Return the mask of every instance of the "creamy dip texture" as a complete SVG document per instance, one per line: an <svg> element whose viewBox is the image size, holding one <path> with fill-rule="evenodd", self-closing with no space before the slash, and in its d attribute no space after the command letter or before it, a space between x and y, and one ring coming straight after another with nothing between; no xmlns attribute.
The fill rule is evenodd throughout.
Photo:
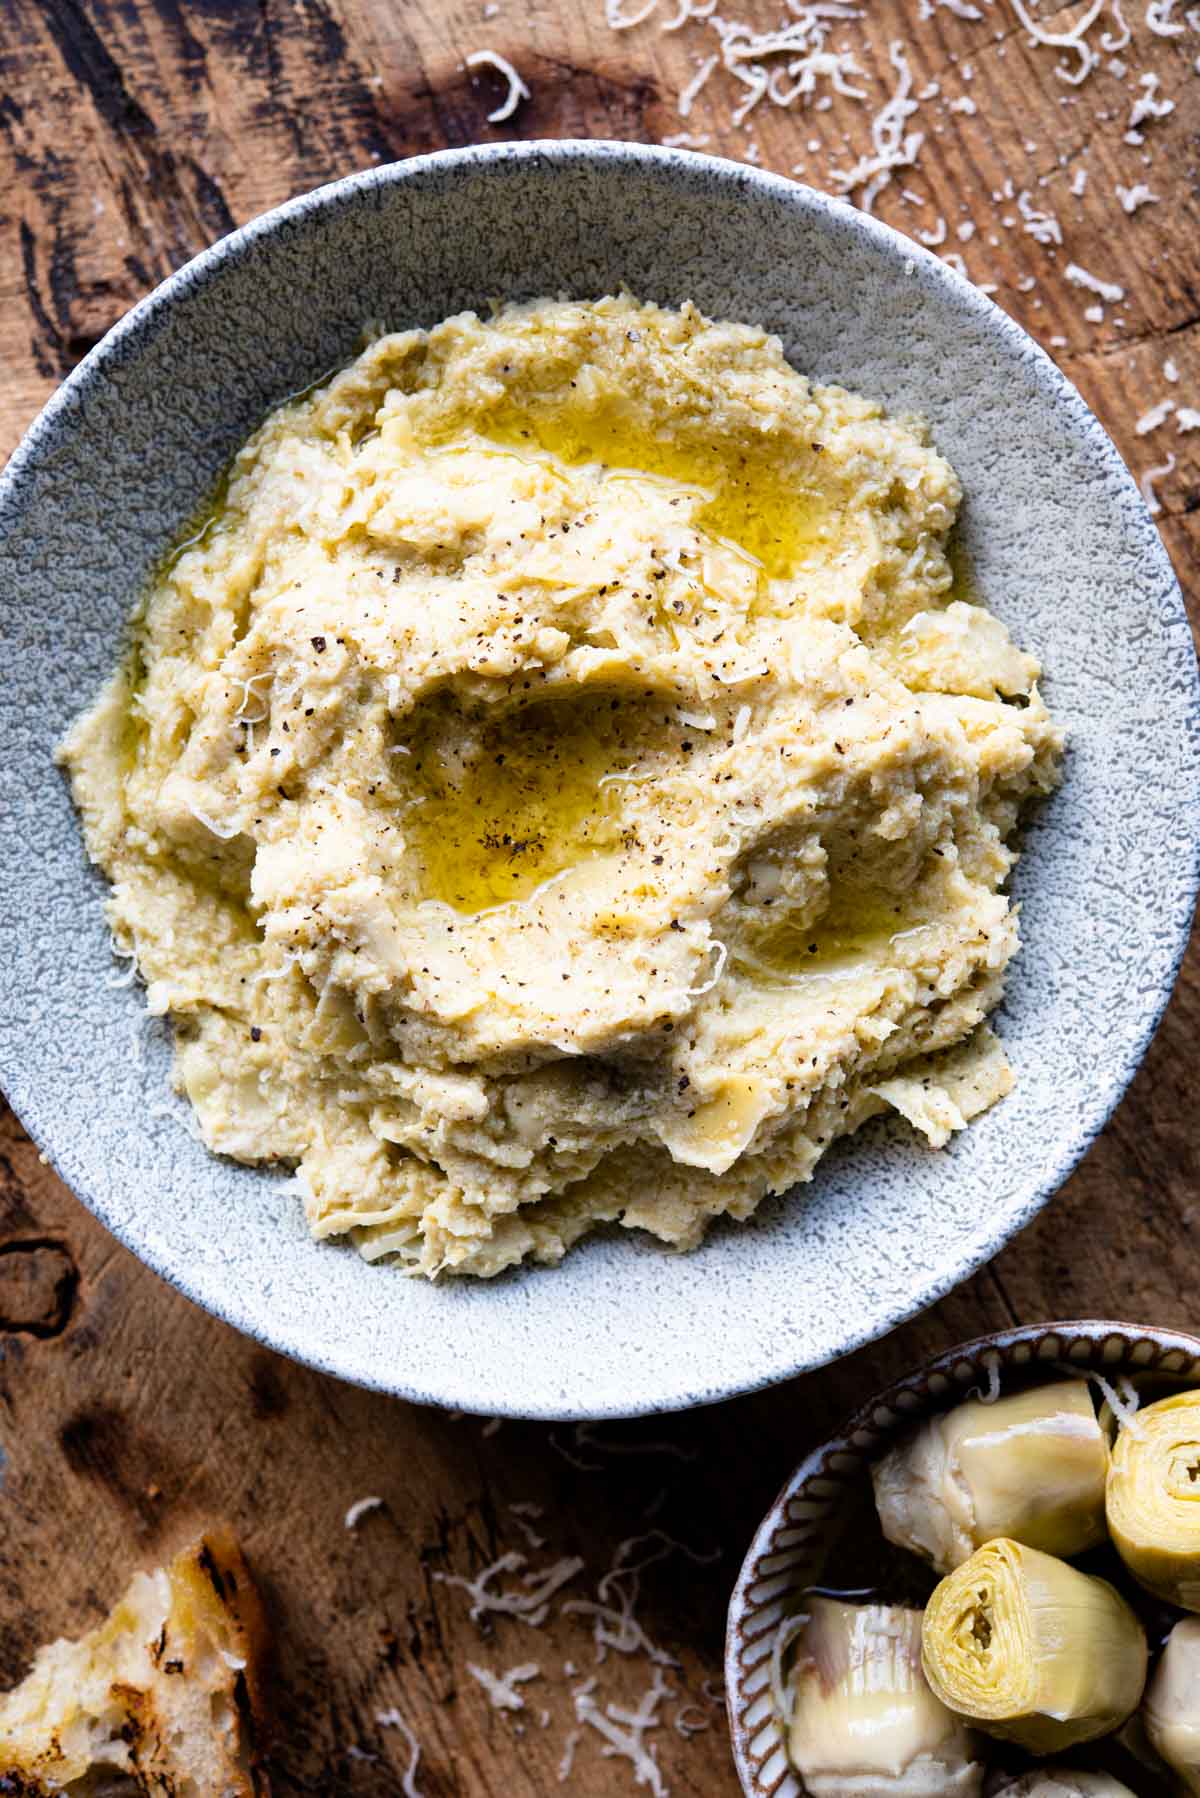
<svg viewBox="0 0 1200 1798"><path fill-rule="evenodd" d="M1005 882L1019 806L1054 785L1062 741L1035 687L1038 665L985 609L956 597L946 546L961 487L920 424L837 387L811 387L763 331L618 299L591 304L541 302L378 339L332 381L277 410L241 451L203 529L178 551L136 618L132 655L62 748L92 855L113 881L108 911L117 941L135 952L151 1011L173 1020L176 1076L210 1149L243 1161L294 1164L315 1235L351 1233L365 1256L395 1255L415 1271L490 1275L526 1257L549 1263L598 1222L613 1219L689 1248L720 1213L746 1219L765 1195L808 1179L828 1144L890 1105L937 1146L1012 1084L987 1026L1018 936Z"/></svg>

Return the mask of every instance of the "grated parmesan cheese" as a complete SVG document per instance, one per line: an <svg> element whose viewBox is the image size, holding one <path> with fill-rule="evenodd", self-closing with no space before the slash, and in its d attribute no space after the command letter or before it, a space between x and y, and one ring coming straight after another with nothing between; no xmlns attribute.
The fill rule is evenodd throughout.
<svg viewBox="0 0 1200 1798"><path fill-rule="evenodd" d="M1148 120L1165 118L1175 110L1175 102L1157 97L1160 80L1157 74L1147 73L1139 78L1139 84L1144 91L1134 102L1131 109L1128 124L1129 132L1135 131Z"/></svg>
<svg viewBox="0 0 1200 1798"><path fill-rule="evenodd" d="M721 60L718 54L712 54L701 63L696 73L681 92L677 104L677 110L681 118L688 119L695 100Z"/></svg>
<svg viewBox="0 0 1200 1798"><path fill-rule="evenodd" d="M413 1732L395 1707L376 1713L376 1724L382 1728L395 1729L401 1733L410 1750L410 1758L408 1766L402 1777L401 1790L405 1798L423 1798L415 1781L421 1757L421 1748Z"/></svg>
<svg viewBox="0 0 1200 1798"><path fill-rule="evenodd" d="M1063 245L1062 229L1054 212L1038 210L1034 207L1030 194L1025 189L1017 194L1017 205L1026 233L1042 246Z"/></svg>
<svg viewBox="0 0 1200 1798"><path fill-rule="evenodd" d="M1126 1375L1120 1376L1115 1387L1106 1377L1098 1372L1093 1371L1086 1374L1086 1378L1095 1386L1122 1429L1127 1429L1132 1436L1140 1438L1144 1433L1135 1415L1140 1407L1140 1397L1130 1378Z"/></svg>
<svg viewBox="0 0 1200 1798"><path fill-rule="evenodd" d="M678 1734L687 1742L695 1735L704 1732L711 1728L711 1719L698 1704L684 1704L678 1708L672 1720L673 1726Z"/></svg>
<svg viewBox="0 0 1200 1798"><path fill-rule="evenodd" d="M1180 377L1177 365L1172 358L1167 358L1164 362L1162 371L1164 379L1171 384L1178 383Z"/></svg>
<svg viewBox="0 0 1200 1798"><path fill-rule="evenodd" d="M559 1764L557 1775L559 1784L565 1783L571 1775L576 1750L582 1738L582 1732L580 1728L570 1731L565 1741L563 1754Z"/></svg>
<svg viewBox="0 0 1200 1798"><path fill-rule="evenodd" d="M669 1798L669 1790L664 1782L653 1747L645 1743L646 1732L660 1726L658 1707L664 1697L674 1696L662 1676L661 1669L655 1667L651 1684L635 1712L610 1704L601 1710L589 1691L581 1687L573 1694L577 1721L588 1726L601 1736L605 1744L602 1754L628 1759L633 1767L637 1785L646 1785L655 1798Z"/></svg>
<svg viewBox="0 0 1200 1798"><path fill-rule="evenodd" d="M527 1663L516 1666L502 1675L495 1675L489 1670L468 1661L465 1669L483 1688L492 1707L497 1710L522 1711L525 1707L524 1699L516 1688L541 1677L541 1668L539 1663Z"/></svg>
<svg viewBox="0 0 1200 1798"><path fill-rule="evenodd" d="M718 1560L721 1550L696 1551L658 1528L619 1543L611 1566L598 1582L595 1600L570 1600L562 1606L562 1613L592 1617L596 1662L603 1663L610 1648L623 1656L643 1652L658 1666L678 1666L676 1659L653 1642L636 1616L642 1572L677 1551L700 1566ZM629 1560L631 1553L643 1544L655 1544L654 1551L635 1563Z"/></svg>
<svg viewBox="0 0 1200 1798"><path fill-rule="evenodd" d="M1069 263L1064 271L1067 281L1096 295L1105 301L1118 302L1125 297L1125 290L1117 284L1108 282L1092 275L1077 264Z"/></svg>
<svg viewBox="0 0 1200 1798"><path fill-rule="evenodd" d="M1110 55L1127 47L1132 38L1132 33L1121 12L1121 0L1111 0L1111 12L1121 36L1116 37L1109 33L1102 34L1100 40L1100 48Z"/></svg>
<svg viewBox="0 0 1200 1798"><path fill-rule="evenodd" d="M791 1726L795 1694L785 1685L783 1663L787 1650L803 1631L809 1622L809 1613L800 1612L783 1618L773 1634L770 1661L769 1687L773 1707L777 1717L786 1729Z"/></svg>
<svg viewBox="0 0 1200 1798"><path fill-rule="evenodd" d="M363 1516L382 1506L384 1502L380 1496L367 1496L353 1503L346 1512L344 1520L344 1526L347 1531L354 1531Z"/></svg>
<svg viewBox="0 0 1200 1798"><path fill-rule="evenodd" d="M120 945L110 931L109 936L110 952L114 958L128 961L129 965L122 973L109 975L105 984L111 989L118 989L130 986L140 972L137 955L136 947Z"/></svg>
<svg viewBox="0 0 1200 1798"><path fill-rule="evenodd" d="M1128 188L1117 184L1114 190L1126 214L1134 214L1141 206L1159 203L1159 196L1152 192L1149 186L1143 183L1138 183Z"/></svg>
<svg viewBox="0 0 1200 1798"><path fill-rule="evenodd" d="M465 67L490 66L508 82L508 92L499 106L487 115L488 122L494 124L503 123L515 113L521 101L531 98L530 91L511 62L499 53L487 49L470 53L465 59Z"/></svg>
<svg viewBox="0 0 1200 1798"><path fill-rule="evenodd" d="M211 834L223 840L231 840L239 835L241 827L237 824L225 825L214 819L206 812L189 803L187 809Z"/></svg>
<svg viewBox="0 0 1200 1798"><path fill-rule="evenodd" d="M1174 453L1169 453L1166 462L1146 470L1138 478L1138 485L1151 516L1161 515L1162 508L1156 490L1156 483L1172 473L1176 465ZM1186 414L1182 410L1179 415L1181 421ZM1185 428L1180 422L1180 429Z"/></svg>
<svg viewBox="0 0 1200 1798"><path fill-rule="evenodd" d="M986 1390L972 1389L968 1396L988 1405L995 1403L1000 1396L1001 1389L1000 1378L1000 1355L994 1351L987 1351L981 1358L981 1363L986 1371L988 1384Z"/></svg>
<svg viewBox="0 0 1200 1798"><path fill-rule="evenodd" d="M539 1549L545 1546L547 1540L535 1530L531 1521L539 1519L543 1516L543 1506L529 1501L524 1501L510 1504L509 1509L511 1513L517 1520L518 1527L522 1532L531 1548Z"/></svg>
<svg viewBox="0 0 1200 1798"><path fill-rule="evenodd" d="M1174 410L1174 401L1165 398L1146 412L1136 421L1135 432L1137 436L1144 436L1160 427Z"/></svg>
<svg viewBox="0 0 1200 1798"><path fill-rule="evenodd" d="M873 118L871 128L874 155L862 158L848 170L831 172L831 179L840 193L849 195L862 188L861 206L864 211L870 212L879 193L890 184L896 168L914 166L925 138L922 132L906 132L906 124L917 110L917 102L911 98L913 79L902 40L896 39L889 46L889 59L897 76L896 86L891 96Z"/></svg>
<svg viewBox="0 0 1200 1798"><path fill-rule="evenodd" d="M716 950L715 962L711 974L699 986L687 989L687 996L691 999L702 997L715 988L722 976L728 957L728 948L724 942L716 941L708 945Z"/></svg>
<svg viewBox="0 0 1200 1798"><path fill-rule="evenodd" d="M520 1552L510 1551L472 1578L436 1571L432 1577L439 1582L460 1587L471 1597L470 1620L476 1622L490 1614L511 1616L532 1627L539 1627L548 1615L550 1599L584 1567L581 1557L565 1557L540 1570L523 1573L528 1561ZM505 1573L522 1573L523 1581L529 1590L492 1591L491 1582Z"/></svg>
<svg viewBox="0 0 1200 1798"><path fill-rule="evenodd" d="M1180 407L1177 413L1177 433L1182 434L1189 433L1200 429L1200 410L1188 407Z"/></svg>
<svg viewBox="0 0 1200 1798"><path fill-rule="evenodd" d="M261 673L245 679L234 677L233 684L243 689L241 699L233 717L239 722L252 725L264 722L269 715L269 708L257 690L257 683L272 678L267 674ZM247 715L246 708L252 698L262 707L254 716Z"/></svg>
<svg viewBox="0 0 1200 1798"><path fill-rule="evenodd" d="M593 1449L599 1453L617 1457L630 1456L667 1456L685 1463L694 1462L697 1458L697 1451L685 1448L667 1439L640 1440L631 1442L616 1441L599 1437L595 1434L596 1426L585 1422L575 1426L574 1434L577 1447Z"/></svg>
<svg viewBox="0 0 1200 1798"><path fill-rule="evenodd" d="M1087 34L1103 11L1107 0L1094 0L1070 28L1060 32L1049 31L1032 17L1023 0L1010 0L1020 24L1029 34L1035 44L1077 52L1079 64L1073 71L1068 62L1060 62L1054 71L1059 78L1072 85L1080 85L1088 76L1099 60L1099 52L1087 41ZM1104 44L1110 51L1121 46Z"/></svg>

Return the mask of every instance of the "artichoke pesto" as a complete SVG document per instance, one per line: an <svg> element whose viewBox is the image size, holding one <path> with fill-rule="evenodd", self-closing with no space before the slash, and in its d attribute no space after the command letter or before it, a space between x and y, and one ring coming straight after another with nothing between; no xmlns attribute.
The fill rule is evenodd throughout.
<svg viewBox="0 0 1200 1798"><path fill-rule="evenodd" d="M490 1275L527 1258L551 1264L597 1223L615 1220L687 1249L720 1213L745 1219L766 1195L808 1180L831 1142L891 1107L936 1147L1009 1089L1012 1075L987 1025L1019 938L1006 885L1020 807L1056 783L1063 739L1037 692L1038 664L987 610L956 592L947 550L961 486L921 425L840 388L809 385L763 331L620 300L533 303L374 340L347 370L275 412L238 455L206 524L161 573L134 625L134 653L63 747L90 853L112 879L109 920L146 981L149 1007L175 1024L176 1078L212 1151L297 1168L311 1229L422 1272Z"/></svg>

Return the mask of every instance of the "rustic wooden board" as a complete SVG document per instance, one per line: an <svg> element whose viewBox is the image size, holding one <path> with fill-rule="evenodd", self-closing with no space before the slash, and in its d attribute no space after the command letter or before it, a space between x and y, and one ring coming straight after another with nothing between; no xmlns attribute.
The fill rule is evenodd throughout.
<svg viewBox="0 0 1200 1798"><path fill-rule="evenodd" d="M689 1417L585 1433L447 1417L350 1390L261 1351L166 1289L100 1229L43 1166L11 1115L0 1129L0 1681L17 1678L40 1639L94 1622L135 1564L163 1554L196 1520L231 1517L263 1581L279 1639L279 1793L399 1793L409 1750L376 1715L397 1708L424 1745L416 1787L429 1798L552 1792L572 1720L568 1664L601 1679L600 1698L635 1703L651 1675L646 1653L594 1663L590 1618L555 1608L542 1631L504 1619L489 1638L468 1620L469 1596L440 1575L472 1575L504 1551L525 1551L535 1568L569 1554L585 1564L562 1596L588 1599L624 1541L661 1528L715 1561L674 1555L646 1571L640 1618L650 1638L678 1660L656 1752L671 1793L734 1794L717 1704L725 1592L753 1524L804 1445L874 1388L939 1346L1015 1320L1104 1314L1184 1326L1196 1323L1197 1136L1191 1084L1200 1015L1200 971L1194 957L1143 1068L1101 1140L1049 1210L986 1270L912 1325L825 1374ZM1139 471L1177 459L1160 486L1163 531L1186 585L1200 575L1200 434L1135 430L1155 400L1200 404L1200 228L1196 36L1153 37L1135 0L1125 80L1106 63L1079 89L1060 80L1053 50L1032 48L1006 0L980 0L982 18L888 0L841 29L874 82L872 103L786 111L763 104L735 127L736 83L715 74L683 121L676 100L711 47L711 25L661 31L674 2L633 31L611 31L600 0L124 0L10 0L0 18L0 450L7 451L51 389L134 300L205 243L292 193L371 162L493 137L583 134L655 141L685 130L714 150L822 181L870 149L870 115L891 79L886 46L904 39L924 102L922 154L879 198L878 212L909 231L948 229L946 243L1061 360ZM633 1770L586 1735L567 1789L597 1796L633 1790ZM508 54L533 91L506 127L486 123L504 83L462 64L479 47ZM538 1661L523 1713L494 1713L466 1663L497 1670ZM1157 69L1176 112L1146 125L1143 148L1123 142L1138 74ZM1064 279L1068 261L1123 286L1126 297L1089 322L1090 297ZM1064 246L1035 243L1010 197L1025 192L1060 218ZM1112 189L1145 178L1162 200L1126 220ZM706 1730L687 1741L669 1722L685 1700ZM386 1501L349 1533L346 1507L369 1493ZM739 12L765 30L779 24L772 7L745 0ZM1045 0L1058 30L1078 13ZM521 1521L547 1540L530 1547Z"/></svg>

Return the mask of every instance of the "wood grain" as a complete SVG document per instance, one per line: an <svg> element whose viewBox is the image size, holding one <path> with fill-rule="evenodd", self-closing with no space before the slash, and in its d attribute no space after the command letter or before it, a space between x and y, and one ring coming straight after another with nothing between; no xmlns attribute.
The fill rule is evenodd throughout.
<svg viewBox="0 0 1200 1798"><path fill-rule="evenodd" d="M135 1565L165 1555L200 1518L232 1519L264 1586L279 1643L276 1789L283 1794L388 1794L401 1791L408 1747L377 1715L397 1708L423 1744L417 1786L426 1798L520 1798L553 1790L572 1721L570 1686L595 1671L605 1700L635 1704L651 1673L646 1653L595 1663L590 1618L555 1608L542 1631L503 1619L486 1635L468 1620L469 1595L440 1576L472 1576L506 1550L526 1553L533 1568L576 1554L585 1564L561 1596L588 1599L625 1541L662 1529L712 1560L673 1553L646 1571L639 1617L649 1637L677 1661L656 1752L670 1792L729 1798L736 1790L711 1682L719 1679L725 1593L754 1523L805 1444L878 1386L935 1348L1012 1321L1101 1314L1194 1326L1200 1220L1193 1075L1200 1017L1200 972L1194 955L1143 1068L1103 1136L1048 1211L987 1268L923 1317L828 1372L692 1416L584 1433L449 1417L353 1391L273 1356L192 1308L112 1241L48 1172L10 1114L0 1125L0 1681L18 1678L39 1640L95 1621ZM731 78L714 75L684 122L676 101L709 46L705 25L610 31L601 0L502 0L500 7L424 0L9 0L0 20L0 445L7 452L50 391L134 301L202 246L289 195L369 163L501 136L594 135L653 142L686 129L714 150L823 182L869 147L870 110L852 99L800 112L760 106L735 128ZM1078 90L1055 75L1055 52L1033 48L1004 0L990 0L977 21L882 0L845 31L880 97L890 84L887 45L904 40L924 103L922 155L879 196L879 213L909 232L947 230L946 244L1060 360L1138 471L1176 457L1160 486L1163 531L1186 588L1200 582L1200 434L1135 429L1155 400L1200 404L1200 222L1196 37L1148 38L1137 0L1132 70L1156 69L1176 112L1147 126L1144 150L1123 142L1134 86L1105 64ZM601 1796L634 1790L632 1770L587 1734L566 1790ZM509 55L533 93L504 128L487 124L504 84L462 63L478 47ZM498 1670L536 1660L523 1712L495 1713L466 1663ZM1070 261L1125 288L1101 322L1084 319L1090 299L1064 277ZM1026 192L1061 220L1063 247L1033 242L1011 197ZM1142 178L1162 197L1127 220L1112 190ZM688 1741L669 1724L682 1702L706 1729ZM348 1532L343 1513L366 1494L385 1501ZM746 0L740 11L764 30L779 23L772 8ZM1078 13L1046 1L1058 29Z"/></svg>

